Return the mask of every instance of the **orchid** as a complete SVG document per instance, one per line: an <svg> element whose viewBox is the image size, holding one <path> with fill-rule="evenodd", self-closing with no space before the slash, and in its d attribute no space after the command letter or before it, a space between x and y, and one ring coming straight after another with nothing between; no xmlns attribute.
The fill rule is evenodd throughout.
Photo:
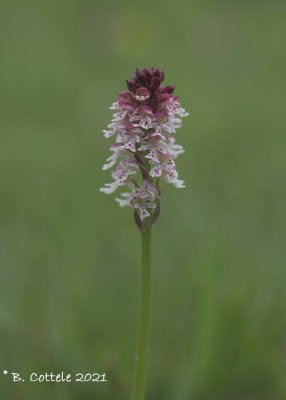
<svg viewBox="0 0 286 400"><path fill-rule="evenodd" d="M111 174L113 181L104 185L100 190L107 194L111 194L121 187L128 189L120 194L115 199L121 207L128 206L134 208L134 220L142 234L142 263L141 300L138 329L134 384L132 400L144 400L145 385L150 331L151 311L151 231L160 214L161 196L163 183L169 183L178 188L185 188L184 181L179 179L176 167L175 160L184 150L182 146L175 143L175 130L181 127L183 117L190 115L180 106L179 97L173 97L174 85L161 86L164 79L163 71L153 68L137 69L131 79L126 81L129 91L119 92L118 101L112 104L111 109L115 111L112 120L107 129L103 131L105 137L109 138L115 135L115 141L110 147L111 154L107 159L103 167L104 170L115 167Z"/></svg>
<svg viewBox="0 0 286 400"><path fill-rule="evenodd" d="M159 215L160 207L160 198L163 182L170 183L177 188L185 188L184 181L179 179L175 161L178 155L184 152L183 147L175 143L175 137L173 136L181 125L182 118L190 115L180 106L179 97L173 97L174 85L161 86L164 79L163 71L153 68L138 69L131 79L126 81L129 91L121 92L117 101L111 107L115 112L107 130L102 131L107 139L116 134L115 143L110 146L112 154L107 160L103 167L104 170L111 168L118 162L117 169L111 174L114 181L106 184L100 190L107 194L113 193L118 187L125 186L129 189L129 193L124 193L116 199L120 206L129 206L134 208L136 222L140 229L144 229L144 225L139 221L149 217L148 224L153 224L155 219L152 215ZM139 209L139 219L137 213ZM136 194L140 192L140 196Z"/></svg>

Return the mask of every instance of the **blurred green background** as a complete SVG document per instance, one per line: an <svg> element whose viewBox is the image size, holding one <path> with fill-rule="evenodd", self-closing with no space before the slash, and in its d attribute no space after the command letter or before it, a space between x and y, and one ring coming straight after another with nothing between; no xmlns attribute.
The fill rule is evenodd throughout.
<svg viewBox="0 0 286 400"><path fill-rule="evenodd" d="M152 335L146 400L281 400L286 398L285 231L285 19L286 3L281 1L149 1L141 2L105 0L14 1L1 3L0 25L1 39L0 88L0 257L1 271L0 294L0 385L4 400L116 400L129 399L132 385L140 278L140 235L133 222L131 208L120 209L113 199L99 192L99 187L110 180L110 174L100 170L109 153L109 143L101 132L110 121L112 113L109 107L137 67L159 67L165 71L167 84L175 83L182 105L191 113L177 134L177 141L187 149L177 162L180 177L186 180L187 189L164 188L162 214L155 228L153 249L154 281ZM107 374L109 383L39 384L27 382L31 372L98 372ZM26 382L15 383L1 372L5 370L22 373Z"/></svg>

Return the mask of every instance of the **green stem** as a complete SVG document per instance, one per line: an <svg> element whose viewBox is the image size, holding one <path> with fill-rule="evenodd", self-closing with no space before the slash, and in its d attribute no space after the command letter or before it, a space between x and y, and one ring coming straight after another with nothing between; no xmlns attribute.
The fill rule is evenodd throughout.
<svg viewBox="0 0 286 400"><path fill-rule="evenodd" d="M144 398L145 385L149 346L151 312L151 227L147 226L145 232L142 232L142 265L141 288L141 297L140 312L138 328L137 348L136 353L135 372L135 376L132 400L143 400Z"/></svg>

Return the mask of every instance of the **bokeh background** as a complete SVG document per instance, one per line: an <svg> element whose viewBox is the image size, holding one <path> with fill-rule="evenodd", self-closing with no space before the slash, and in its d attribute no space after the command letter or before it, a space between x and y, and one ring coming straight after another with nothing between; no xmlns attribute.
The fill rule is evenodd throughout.
<svg viewBox="0 0 286 400"><path fill-rule="evenodd" d="M113 199L99 192L99 187L110 180L109 172L100 170L109 153L109 143L101 133L111 119L109 107L137 67L159 67L165 71L167 84L174 83L182 104L191 114L177 134L177 141L187 149L177 162L181 178L186 180L187 189L164 188L162 214L155 228L153 252L154 280L152 335L146 400L281 400L286 398L285 229L285 19L286 3L281 1L143 1L88 0L26 1L2 1L0 19L1 44L0 83L0 257L1 271L0 294L0 385L3 398L10 400L121 400L130 398L133 374L140 276L140 238L129 208L120 209ZM27 382L31 372L106 372L109 383L34 384ZM5 370L22 373L27 381L15 384L1 372Z"/></svg>

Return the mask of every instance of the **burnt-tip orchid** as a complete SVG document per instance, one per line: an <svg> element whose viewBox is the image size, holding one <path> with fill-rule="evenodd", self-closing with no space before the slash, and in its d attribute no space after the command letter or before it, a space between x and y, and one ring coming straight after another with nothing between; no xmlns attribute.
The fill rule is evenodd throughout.
<svg viewBox="0 0 286 400"><path fill-rule="evenodd" d="M184 181L179 179L175 161L176 157L184 151L183 147L175 143L175 137L176 129L180 127L182 118L189 114L180 106L179 97L173 97L174 85L161 86L165 76L162 70L153 68L137 69L131 79L126 81L128 90L119 93L118 100L111 107L115 112L107 130L102 131L107 139L115 134L115 141L110 145L111 154L103 167L104 171L116 165L112 173L113 182L105 184L100 190L108 195L121 187L127 188L116 199L120 206L128 206L134 208L134 219L141 232L142 240L142 258L141 295L138 328L138 336L136 349L134 382L131 400L144 400L150 335L152 292L151 244L152 228L160 213L160 199L163 182L171 183L175 188L184 188Z"/></svg>
<svg viewBox="0 0 286 400"><path fill-rule="evenodd" d="M144 226L138 219L142 221L149 216L148 222L151 226L158 217L160 209L160 202L161 186L163 182L171 183L177 188L184 188L184 182L178 178L175 162L176 157L184 151L183 147L175 143L175 130L181 126L181 118L190 115L180 106L179 97L173 97L174 85L161 86L164 79L164 72L153 67L151 68L138 69L131 79L126 81L129 91L120 92L118 100L111 107L115 112L107 130L103 131L106 138L116 135L115 143L110 146L111 154L103 168L104 170L112 167L117 163L117 168L111 174L114 181L105 185L100 190L107 194L113 193L118 187L125 186L129 191L121 194L116 200L120 206L129 206L135 208L135 221L141 230Z"/></svg>

